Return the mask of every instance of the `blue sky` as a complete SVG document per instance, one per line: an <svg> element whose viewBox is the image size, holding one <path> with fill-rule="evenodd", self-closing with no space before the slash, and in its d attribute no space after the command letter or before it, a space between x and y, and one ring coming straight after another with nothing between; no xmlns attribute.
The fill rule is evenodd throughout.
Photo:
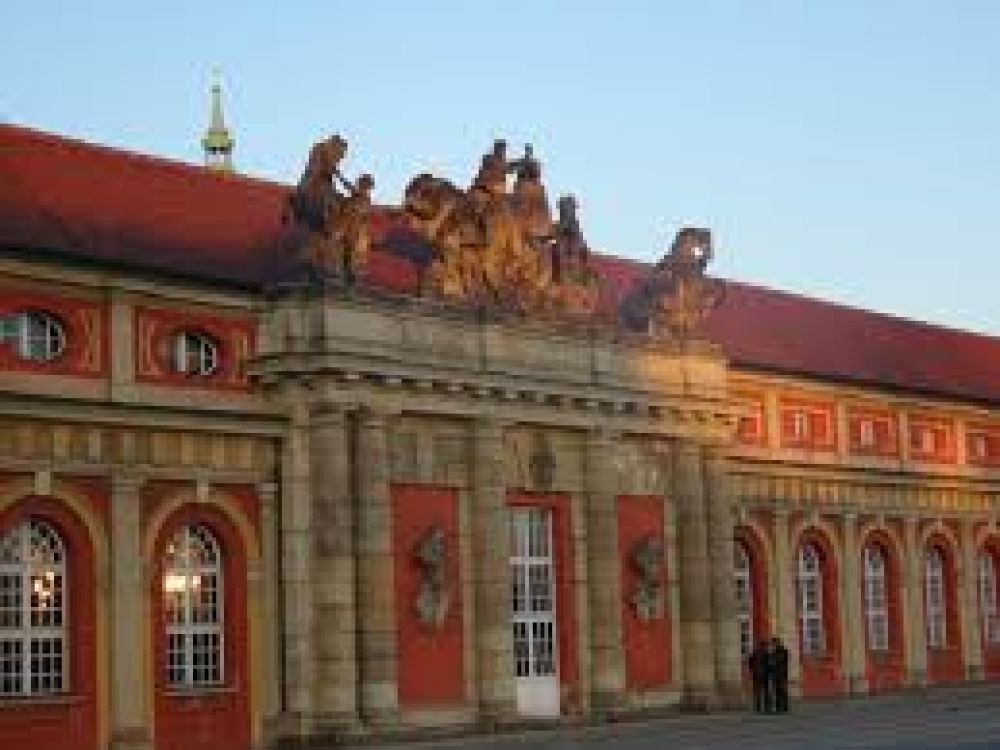
<svg viewBox="0 0 1000 750"><path fill-rule="evenodd" d="M593 246L640 259L658 259L678 226L706 225L715 231L718 274L911 317L1000 334L1000 2L898 0L621 2L435 2L226 2L28 2L23 0L0 7L0 119L187 161L199 161L198 139L206 123L211 70L221 68L240 170L286 182L296 179L310 143L330 132L341 131L352 145L347 172L374 172L379 200L396 203L409 176L426 169L466 182L495 136L533 144L543 163L551 197L570 190L579 197L583 226Z"/></svg>

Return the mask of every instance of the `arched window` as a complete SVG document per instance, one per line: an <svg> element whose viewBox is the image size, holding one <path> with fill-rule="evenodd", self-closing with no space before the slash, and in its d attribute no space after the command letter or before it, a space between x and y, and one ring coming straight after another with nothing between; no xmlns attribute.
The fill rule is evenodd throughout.
<svg viewBox="0 0 1000 750"><path fill-rule="evenodd" d="M822 578L822 566L820 554L815 544L807 543L800 548L798 560L798 584L800 631L803 655L820 655L825 649L825 637L823 623Z"/></svg>
<svg viewBox="0 0 1000 750"><path fill-rule="evenodd" d="M213 534L204 525L189 525L180 529L167 544L163 574L164 615L166 627L167 682L172 688L193 688L220 684L223 679L223 608L222 563L220 547Z"/></svg>
<svg viewBox="0 0 1000 750"><path fill-rule="evenodd" d="M66 561L65 547L59 534L49 525L39 519L30 519L21 523L0 537L0 696L39 695L62 692L67 686Z"/></svg>
<svg viewBox="0 0 1000 750"><path fill-rule="evenodd" d="M998 608L996 559L988 550L980 550L978 558L978 569L979 597L982 621L982 630L984 643L992 647L1000 647L1000 606Z"/></svg>
<svg viewBox="0 0 1000 750"><path fill-rule="evenodd" d="M925 608L926 616L927 644L929 648L942 648L946 646L946 612L944 558L943 554L938 547L932 546L925 552Z"/></svg>
<svg viewBox="0 0 1000 750"><path fill-rule="evenodd" d="M865 546L863 554L864 560L864 602L868 648L873 651L887 651L889 647L889 629L886 584L886 560L884 551L878 544L870 544Z"/></svg>
<svg viewBox="0 0 1000 750"><path fill-rule="evenodd" d="M739 629L741 653L744 658L748 657L754 646L753 617L753 594L750 555L743 541L737 541L735 545L735 589L737 608L737 620Z"/></svg>

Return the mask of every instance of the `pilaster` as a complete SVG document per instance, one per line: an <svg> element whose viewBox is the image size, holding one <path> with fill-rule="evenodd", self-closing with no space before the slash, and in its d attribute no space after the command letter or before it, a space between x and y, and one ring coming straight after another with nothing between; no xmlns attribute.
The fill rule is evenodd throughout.
<svg viewBox="0 0 1000 750"><path fill-rule="evenodd" d="M904 596L907 616L904 631L906 651L907 684L911 687L924 687L927 683L927 662L926 629L924 614L922 565L923 556L919 541L919 519L915 516L907 516L904 520L904 541L906 565L904 584Z"/></svg>
<svg viewBox="0 0 1000 750"><path fill-rule="evenodd" d="M282 732L298 738L311 734L315 691L315 664L312 541L312 515L308 414L305 404L300 402L292 405L288 433L283 445L281 489L281 576L283 596L284 678L285 725Z"/></svg>
<svg viewBox="0 0 1000 750"><path fill-rule="evenodd" d="M621 615L621 577L617 530L618 526L616 502L617 476L612 461L614 443L612 435L604 430L594 430L587 435L586 457L588 581L591 658L591 708L596 712L614 711L623 708L626 677Z"/></svg>
<svg viewBox="0 0 1000 750"><path fill-rule="evenodd" d="M865 641L862 578L859 565L861 554L858 544L858 518L855 512L844 513L842 521L843 529L843 565L842 588L841 628L843 648L843 667L848 693L852 695L860 695L867 692L867 684L865 671Z"/></svg>
<svg viewBox="0 0 1000 750"><path fill-rule="evenodd" d="M115 750L152 750L151 710L147 685L151 684L144 645L148 628L144 614L148 597L146 582L147 565L142 556L142 510L140 493L143 482L142 476L123 470L116 470L112 473L111 492L111 548L112 570L111 623L113 647L111 651L112 684L111 695L111 747Z"/></svg>
<svg viewBox="0 0 1000 750"><path fill-rule="evenodd" d="M796 583L792 574L794 565L790 534L790 511L786 508L777 508L774 512L774 551L775 601L776 621L773 629L775 634L781 638L789 653L789 690L796 694L801 693L801 663L799 639L798 616L796 600Z"/></svg>
<svg viewBox="0 0 1000 750"><path fill-rule="evenodd" d="M477 680L480 720L488 724L509 720L516 715L516 704L510 600L511 593L509 536L509 519L503 477L503 424L494 418L484 417L476 421L473 428L473 536L475 588L475 613Z"/></svg>
<svg viewBox="0 0 1000 750"><path fill-rule="evenodd" d="M960 576L959 608L966 679L977 681L984 679L981 623L979 606L977 552L976 548L974 522L972 518L962 518L960 536L961 571Z"/></svg>
<svg viewBox="0 0 1000 750"><path fill-rule="evenodd" d="M276 721L281 709L281 646L278 605L279 598L278 563L278 541L277 508L279 485L274 482L264 482L257 485L257 494L260 506L261 532L261 556L263 600L263 640L265 644L265 676L261 687L264 693L262 701L265 745L271 743L277 734Z"/></svg>
<svg viewBox="0 0 1000 750"><path fill-rule="evenodd" d="M314 590L316 626L316 688L314 712L321 733L355 727L358 722L356 699L357 685L354 534L355 525L351 467L350 416L341 405L324 401L313 405L310 416L311 479L313 512Z"/></svg>
<svg viewBox="0 0 1000 750"><path fill-rule="evenodd" d="M717 700L714 637L712 614L713 587L705 583L711 580L711 565L709 557L706 503L701 450L698 444L683 439L676 444L674 493L678 509L679 561L681 584L681 600L680 623L684 662L684 704L692 710L706 710L714 706Z"/></svg>
<svg viewBox="0 0 1000 750"><path fill-rule="evenodd" d="M391 532L392 509L391 505L388 424L390 416L380 411L366 410L360 416L358 443L358 464L357 585L360 691L360 711L363 721L372 724L388 724L398 720L397 653L394 566Z"/></svg>
<svg viewBox="0 0 1000 750"><path fill-rule="evenodd" d="M728 471L728 465L724 446L714 446L705 449L705 470L708 501L708 545L711 570L712 608L717 689L724 705L735 707L742 705L742 663L736 617L734 553L735 518L734 491Z"/></svg>

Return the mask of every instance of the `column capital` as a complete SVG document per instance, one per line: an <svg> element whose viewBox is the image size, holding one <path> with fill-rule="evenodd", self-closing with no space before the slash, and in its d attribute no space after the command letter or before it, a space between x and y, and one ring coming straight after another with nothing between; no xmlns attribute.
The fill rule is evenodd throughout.
<svg viewBox="0 0 1000 750"><path fill-rule="evenodd" d="M111 483L112 495L124 492L126 493L140 489L148 479L145 474L134 469L124 468L115 468L111 473Z"/></svg>
<svg viewBox="0 0 1000 750"><path fill-rule="evenodd" d="M401 410L379 405L364 404L360 407L357 412L360 418L360 426L363 428L374 428L382 426L387 426L389 422L401 415Z"/></svg>
<svg viewBox="0 0 1000 750"><path fill-rule="evenodd" d="M347 404L325 398L310 402L309 407L309 417L310 423L314 425L333 424L342 424L347 418L353 407Z"/></svg>
<svg viewBox="0 0 1000 750"><path fill-rule="evenodd" d="M262 504L267 505L271 505L275 502L280 486L279 482L269 481L261 482L256 485L256 490Z"/></svg>

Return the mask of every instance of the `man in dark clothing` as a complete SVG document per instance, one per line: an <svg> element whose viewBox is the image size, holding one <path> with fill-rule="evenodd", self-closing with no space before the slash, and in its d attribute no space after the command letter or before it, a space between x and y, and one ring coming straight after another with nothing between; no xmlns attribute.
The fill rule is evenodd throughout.
<svg viewBox="0 0 1000 750"><path fill-rule="evenodd" d="M748 667L752 681L754 706L755 712L770 712L772 704L771 693L769 689L767 644L763 641L758 641L748 658Z"/></svg>
<svg viewBox="0 0 1000 750"><path fill-rule="evenodd" d="M771 641L767 657L769 677L772 684L774 710L778 712L787 712L789 708L788 689L788 668L789 654L779 637L773 637Z"/></svg>

